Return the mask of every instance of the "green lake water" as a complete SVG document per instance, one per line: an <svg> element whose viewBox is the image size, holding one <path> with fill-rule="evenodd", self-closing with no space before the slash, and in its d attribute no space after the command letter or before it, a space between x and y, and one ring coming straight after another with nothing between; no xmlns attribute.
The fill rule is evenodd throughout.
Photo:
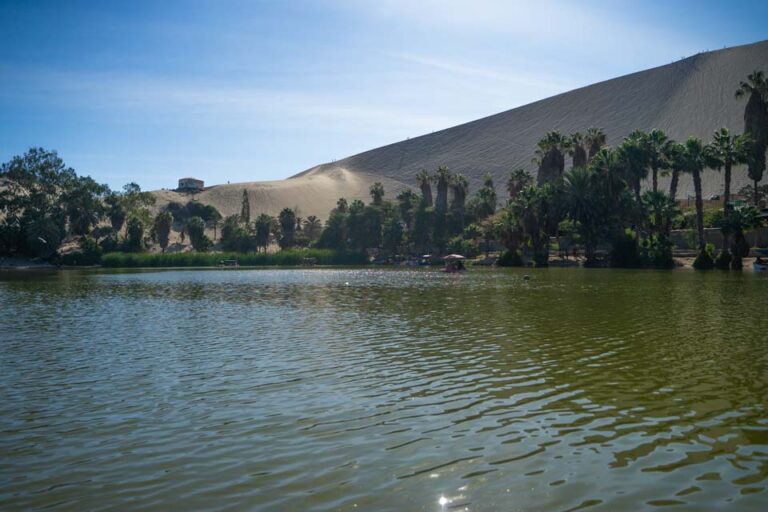
<svg viewBox="0 0 768 512"><path fill-rule="evenodd" d="M0 273L0 510L423 510L427 511L706 510L767 511L768 507L768 277L750 273L554 269L505 271L479 269L459 276L433 271L299 269L181 271Z"/></svg>

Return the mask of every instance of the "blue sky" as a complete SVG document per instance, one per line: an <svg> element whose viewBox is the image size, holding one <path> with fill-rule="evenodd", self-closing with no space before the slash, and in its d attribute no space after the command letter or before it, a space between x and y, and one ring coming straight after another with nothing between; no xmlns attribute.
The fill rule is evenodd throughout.
<svg viewBox="0 0 768 512"><path fill-rule="evenodd" d="M581 86L666 63L703 51L767 39L768 2L652 1L551 1L477 0L173 1L56 1L0 0L0 162L37 145L57 150L71 167L115 188L134 180L145 189L174 187L178 177L192 175L213 183L282 179L314 165L488 115Z"/></svg>

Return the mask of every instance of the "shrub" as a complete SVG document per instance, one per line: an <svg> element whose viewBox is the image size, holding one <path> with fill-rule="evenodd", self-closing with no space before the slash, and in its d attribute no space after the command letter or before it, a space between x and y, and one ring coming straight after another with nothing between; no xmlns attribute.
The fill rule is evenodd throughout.
<svg viewBox="0 0 768 512"><path fill-rule="evenodd" d="M313 259L318 265L359 265L369 263L365 253L355 252L343 252L324 249L309 249L305 250L285 250L274 253L264 253L248 254L232 252L216 253L187 252L181 253L157 253L153 254L143 253L113 253L105 254L102 258L102 264L106 267L207 267L218 266L222 260L237 260L240 266L299 266L309 259Z"/></svg>
<svg viewBox="0 0 768 512"><path fill-rule="evenodd" d="M625 230L622 234L616 236L613 240L610 255L610 262L612 267L627 268L636 268L642 266L639 247L636 237L633 231L629 230Z"/></svg>
<svg viewBox="0 0 768 512"><path fill-rule="evenodd" d="M497 260L495 265L502 267L518 267L523 266L523 261L521 256L518 251L512 251L508 250L503 252Z"/></svg>
<svg viewBox="0 0 768 512"><path fill-rule="evenodd" d="M695 269L704 270L712 269L714 266L714 261L713 257L714 247L711 243L707 243L705 249L701 251L694 261L693 266Z"/></svg>
<svg viewBox="0 0 768 512"><path fill-rule="evenodd" d="M733 258L729 251L723 250L718 255L714 262L714 267L723 270L728 270L731 266Z"/></svg>
<svg viewBox="0 0 768 512"><path fill-rule="evenodd" d="M640 261L643 266L655 268L670 268L674 267L674 261L672 251L673 244L669 239L664 236L652 235L642 241L640 245Z"/></svg>

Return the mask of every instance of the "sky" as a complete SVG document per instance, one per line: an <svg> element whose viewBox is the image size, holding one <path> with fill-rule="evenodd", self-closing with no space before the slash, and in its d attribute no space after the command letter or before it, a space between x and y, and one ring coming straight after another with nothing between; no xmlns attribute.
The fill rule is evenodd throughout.
<svg viewBox="0 0 768 512"><path fill-rule="evenodd" d="M74 169L116 189L129 182L138 182L144 190L175 187L179 177L195 176L209 184L282 179L317 165L390 143L460 124L589 84L668 63L700 52L767 39L768 1L639 1L393 0L226 0L150 1L0 0L0 163L34 146L55 150Z"/></svg>

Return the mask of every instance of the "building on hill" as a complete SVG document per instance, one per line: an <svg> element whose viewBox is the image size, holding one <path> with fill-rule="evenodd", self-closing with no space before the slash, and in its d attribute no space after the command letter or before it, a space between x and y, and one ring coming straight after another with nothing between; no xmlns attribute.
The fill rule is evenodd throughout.
<svg viewBox="0 0 768 512"><path fill-rule="evenodd" d="M190 177L179 179L177 191L184 192L198 192L204 189L204 182L205 181Z"/></svg>

